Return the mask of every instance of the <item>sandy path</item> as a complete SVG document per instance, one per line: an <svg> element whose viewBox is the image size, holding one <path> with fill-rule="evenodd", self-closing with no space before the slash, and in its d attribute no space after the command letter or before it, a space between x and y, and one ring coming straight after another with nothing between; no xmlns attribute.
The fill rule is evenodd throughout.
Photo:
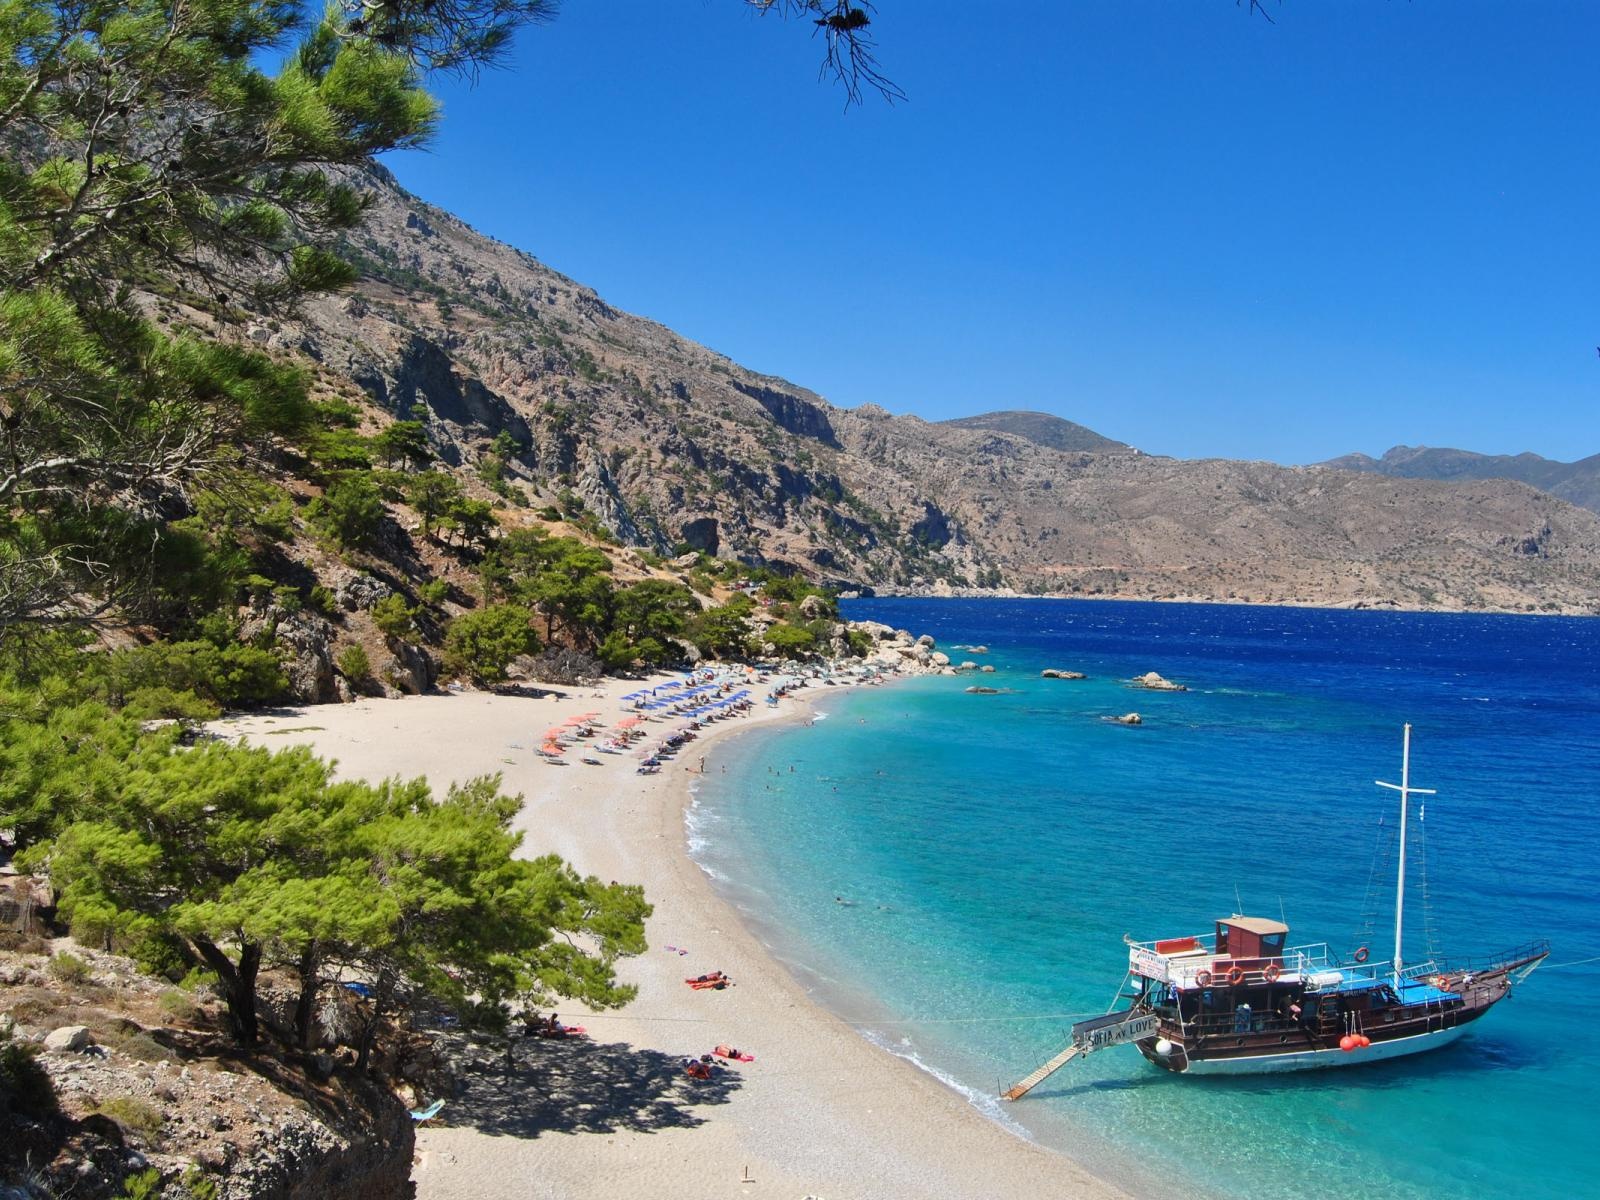
<svg viewBox="0 0 1600 1200"><path fill-rule="evenodd" d="M563 1020L585 1023L594 1039L582 1043L526 1042L516 1046L516 1065L478 1071L443 1116L452 1123L421 1130L415 1179L420 1200L581 1200L588 1197L820 1197L826 1200L882 1198L1099 1197L1121 1195L1061 1156L1014 1137L975 1112L962 1098L906 1062L873 1047L812 1001L715 893L686 852L683 813L690 771L705 757L714 771L718 738L798 708L797 701L714 726L658 776L637 776L632 757L599 756L604 766L547 766L532 753L543 731L574 712L597 712L612 722L626 711L620 697L640 685L608 680L602 689L570 689L562 699L528 699L471 693L323 706L225 723L260 744L308 743L353 777L427 776L437 788L487 772L502 772L505 789L527 799L519 820L529 853L557 851L584 873L643 884L656 909L647 927L651 951L620 965L620 978L639 985L639 997L620 1013L586 1017L575 1007L562 1009ZM759 1058L704 1085L686 1079L679 1061L720 1043L734 1044ZM720 968L738 982L722 992L693 992L682 979ZM665 950L668 944L692 949L686 957Z"/></svg>

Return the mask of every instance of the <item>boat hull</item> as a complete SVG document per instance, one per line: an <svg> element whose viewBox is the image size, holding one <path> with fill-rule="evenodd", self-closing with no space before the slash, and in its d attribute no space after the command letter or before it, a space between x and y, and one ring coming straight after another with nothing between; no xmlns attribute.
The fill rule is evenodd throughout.
<svg viewBox="0 0 1600 1200"><path fill-rule="evenodd" d="M1439 1048L1454 1041L1467 1031L1464 1025L1374 1043L1368 1047L1347 1052L1336 1047L1220 1058L1189 1059L1183 1067L1168 1066L1151 1048L1145 1055L1158 1065L1188 1075L1250 1075L1353 1066L1407 1056Z"/></svg>

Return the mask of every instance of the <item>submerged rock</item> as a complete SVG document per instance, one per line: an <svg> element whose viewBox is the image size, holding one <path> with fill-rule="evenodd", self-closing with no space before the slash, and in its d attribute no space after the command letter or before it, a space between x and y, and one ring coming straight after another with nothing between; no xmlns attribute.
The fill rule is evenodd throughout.
<svg viewBox="0 0 1600 1200"><path fill-rule="evenodd" d="M1050 678L1070 680L1081 680L1087 678L1085 673L1075 671L1055 669L1044 669L1041 673L1041 678Z"/></svg>

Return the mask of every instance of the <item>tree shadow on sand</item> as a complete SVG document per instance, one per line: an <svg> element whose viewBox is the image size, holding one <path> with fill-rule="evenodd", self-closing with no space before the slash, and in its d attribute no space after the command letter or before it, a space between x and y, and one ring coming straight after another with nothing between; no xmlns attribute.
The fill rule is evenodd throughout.
<svg viewBox="0 0 1600 1200"><path fill-rule="evenodd" d="M720 1066L709 1081L687 1077L682 1057L620 1044L522 1039L513 1043L510 1064L503 1053L493 1061L480 1059L461 1075L461 1087L444 1112L446 1122L493 1135L534 1138L546 1133L609 1133L620 1131L650 1132L671 1128L691 1128L705 1123L697 1108L727 1103L742 1082L739 1072Z"/></svg>

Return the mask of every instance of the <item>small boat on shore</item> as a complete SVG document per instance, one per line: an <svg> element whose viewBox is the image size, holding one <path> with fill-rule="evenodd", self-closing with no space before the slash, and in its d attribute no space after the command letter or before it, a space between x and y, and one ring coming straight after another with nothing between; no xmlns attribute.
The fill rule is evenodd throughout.
<svg viewBox="0 0 1600 1200"><path fill-rule="evenodd" d="M1400 813L1393 958L1386 962L1371 961L1366 945L1336 957L1325 943L1288 947L1288 926L1281 921L1236 914L1219 920L1208 934L1129 943L1129 1007L1075 1025L1067 1048L1003 1094L1017 1100L1074 1057L1114 1045L1133 1044L1152 1064L1181 1075L1250 1074L1353 1065L1424 1052L1452 1042L1547 959L1549 943L1537 940L1487 958L1406 963L1403 958L1407 811L1411 795L1434 793L1409 784L1410 725L1404 727L1401 783L1378 783L1399 793Z"/></svg>

